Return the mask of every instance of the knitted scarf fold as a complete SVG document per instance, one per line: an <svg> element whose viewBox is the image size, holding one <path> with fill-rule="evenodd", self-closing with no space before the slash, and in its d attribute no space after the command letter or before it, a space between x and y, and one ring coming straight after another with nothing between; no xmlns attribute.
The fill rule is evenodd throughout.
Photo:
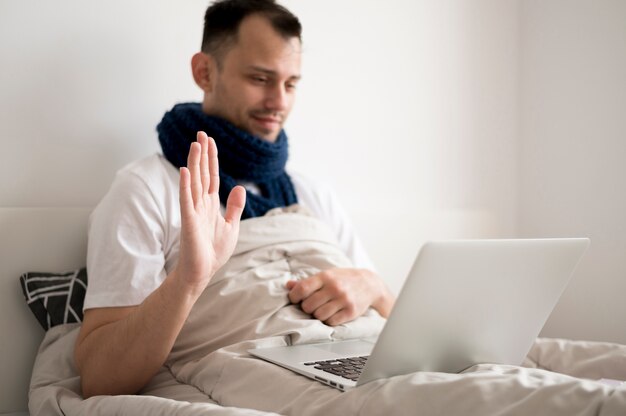
<svg viewBox="0 0 626 416"><path fill-rule="evenodd" d="M271 209L278 207L285 207L298 202L291 179L285 171L288 154L288 139L283 129L274 143L270 142L249 134L223 119L205 114L202 110L200 103L182 103L174 106L170 111L166 112L157 127L158 136L164 155L168 161L178 168L186 166L189 149L192 142L196 141L197 131L203 131L215 140L218 150L220 185L219 194L221 203L225 206L230 190L239 183L255 183L260 191L260 195L247 192L246 204L242 215L243 219L261 216Z"/></svg>

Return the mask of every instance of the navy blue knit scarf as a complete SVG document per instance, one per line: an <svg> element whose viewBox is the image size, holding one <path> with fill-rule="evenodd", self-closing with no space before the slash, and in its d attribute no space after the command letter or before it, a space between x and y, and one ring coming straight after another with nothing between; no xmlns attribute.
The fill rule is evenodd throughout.
<svg viewBox="0 0 626 416"><path fill-rule="evenodd" d="M160 143L164 154L168 161L178 168L186 166L189 149L192 142L196 141L197 131L203 131L215 140L218 149L220 184L219 194L222 205L226 204L227 198L233 187L242 182L250 182L256 184L260 191L260 195L247 192L246 204L242 215L243 219L261 216L272 208L288 206L298 201L290 178L285 171L288 154L288 139L283 129L274 143L251 135L223 119L205 114L199 103L184 103L175 105L170 111L166 112L157 128Z"/></svg>

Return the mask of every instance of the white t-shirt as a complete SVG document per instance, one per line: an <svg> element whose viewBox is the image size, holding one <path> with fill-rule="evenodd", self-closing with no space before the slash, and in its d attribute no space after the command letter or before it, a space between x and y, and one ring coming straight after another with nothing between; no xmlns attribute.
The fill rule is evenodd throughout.
<svg viewBox="0 0 626 416"><path fill-rule="evenodd" d="M138 305L159 286L176 265L179 251L180 218L179 195L179 171L161 155L156 154L132 163L118 171L109 191L90 216L87 261L89 282L83 309L103 307L128 306ZM354 231L349 218L330 188L300 175L289 172L299 203L335 230L339 245L356 267L373 269L372 264Z"/></svg>

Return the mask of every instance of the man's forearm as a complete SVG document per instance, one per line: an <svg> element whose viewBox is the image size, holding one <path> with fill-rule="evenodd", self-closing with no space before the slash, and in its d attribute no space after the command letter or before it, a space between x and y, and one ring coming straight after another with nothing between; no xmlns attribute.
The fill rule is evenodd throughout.
<svg viewBox="0 0 626 416"><path fill-rule="evenodd" d="M164 363L198 295L181 286L173 272L168 276L160 287L122 319L97 327L77 342L75 354L77 366L79 369L84 398L102 394L132 394L140 390L152 377Z"/></svg>

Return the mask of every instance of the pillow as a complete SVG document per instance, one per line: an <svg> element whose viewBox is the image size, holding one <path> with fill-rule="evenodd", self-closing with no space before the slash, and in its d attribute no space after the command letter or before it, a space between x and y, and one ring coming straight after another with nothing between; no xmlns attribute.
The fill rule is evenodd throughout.
<svg viewBox="0 0 626 416"><path fill-rule="evenodd" d="M87 272L85 267L68 272L62 273L29 272L20 276L20 282L24 296L28 305L45 331L59 324L82 322L83 316L83 304L87 286Z"/></svg>

